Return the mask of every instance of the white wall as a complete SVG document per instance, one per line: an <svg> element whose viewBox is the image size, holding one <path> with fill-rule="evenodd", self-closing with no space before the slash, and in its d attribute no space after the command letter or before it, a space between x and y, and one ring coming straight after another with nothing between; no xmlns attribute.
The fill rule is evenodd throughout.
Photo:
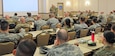
<svg viewBox="0 0 115 56"><path fill-rule="evenodd" d="M111 10L115 10L115 0L108 0L108 12L113 11Z"/></svg>
<svg viewBox="0 0 115 56"><path fill-rule="evenodd" d="M110 13L108 12L115 10L115 5L114 7L115 3L115 0L78 0L78 10L82 11L86 10L90 10L100 12ZM90 5L88 6L85 5L85 1L90 1Z"/></svg>
<svg viewBox="0 0 115 56"><path fill-rule="evenodd" d="M72 2L73 6L73 11L77 11L76 10L78 11L79 6L78 3L79 5L79 0L73 0L73 4Z"/></svg>
<svg viewBox="0 0 115 56"><path fill-rule="evenodd" d="M0 0L0 16L2 13L2 0Z"/></svg>
<svg viewBox="0 0 115 56"><path fill-rule="evenodd" d="M98 0L81 0L77 1L79 2L78 6L80 7L78 9L82 11L87 10L99 11L98 10ZM91 3L88 5L86 5L85 2L88 1Z"/></svg>
<svg viewBox="0 0 115 56"><path fill-rule="evenodd" d="M59 2L64 3L64 11L80 11L78 10L82 11L87 10L98 11L96 12L100 11L99 12L103 11L107 13L113 10L115 10L115 5L114 7L115 3L114 4L115 0L88 0L90 1L90 5L88 6L85 5L85 2L86 0L39 0L39 13L48 13L51 6L53 3L56 7L58 2L59 3L61 3ZM0 14L2 14L2 0L0 0ZM69 6L66 5L66 2L69 1L70 1L71 5ZM45 1L47 2L44 2Z"/></svg>

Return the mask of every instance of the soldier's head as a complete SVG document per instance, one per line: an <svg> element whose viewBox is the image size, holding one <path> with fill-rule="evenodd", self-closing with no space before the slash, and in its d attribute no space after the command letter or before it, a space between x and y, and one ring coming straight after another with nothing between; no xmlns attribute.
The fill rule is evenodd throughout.
<svg viewBox="0 0 115 56"><path fill-rule="evenodd" d="M14 16L17 16L17 13L14 13Z"/></svg>
<svg viewBox="0 0 115 56"><path fill-rule="evenodd" d="M97 23L97 17L93 17L91 22L94 24Z"/></svg>
<svg viewBox="0 0 115 56"><path fill-rule="evenodd" d="M5 19L7 20L11 18L10 17L9 15L5 15Z"/></svg>
<svg viewBox="0 0 115 56"><path fill-rule="evenodd" d="M105 45L109 44L113 44L115 41L115 34L113 32L109 31L105 31L103 34L103 36L101 38L102 43Z"/></svg>
<svg viewBox="0 0 115 56"><path fill-rule="evenodd" d="M71 27L71 22L69 18L67 18L64 23L64 25L69 26L67 27Z"/></svg>
<svg viewBox="0 0 115 56"><path fill-rule="evenodd" d="M70 13L69 15L69 12L65 12L64 16L65 14L65 17L69 17Z"/></svg>
<svg viewBox="0 0 115 56"><path fill-rule="evenodd" d="M8 32L9 28L9 23L5 20L0 20L0 30L4 32L4 31Z"/></svg>
<svg viewBox="0 0 115 56"><path fill-rule="evenodd" d="M60 29L57 33L56 37L56 41L59 43L57 44L62 43L63 43L67 41L68 39L68 32L64 29Z"/></svg>
<svg viewBox="0 0 115 56"><path fill-rule="evenodd" d="M52 4L52 7L54 7L56 6Z"/></svg>
<svg viewBox="0 0 115 56"><path fill-rule="evenodd" d="M25 17L21 17L20 20L21 23L25 23L26 22Z"/></svg>
<svg viewBox="0 0 115 56"><path fill-rule="evenodd" d="M30 39L23 39L23 41L22 39L15 50L13 50L13 55L18 56L33 56L35 52L36 48L36 45L34 41Z"/></svg>
<svg viewBox="0 0 115 56"><path fill-rule="evenodd" d="M111 30L115 35L115 26L114 24L111 28Z"/></svg>
<svg viewBox="0 0 115 56"><path fill-rule="evenodd" d="M84 23L85 21L85 17L80 17L80 23Z"/></svg>
<svg viewBox="0 0 115 56"><path fill-rule="evenodd" d="M104 12L100 12L100 14L104 14Z"/></svg>
<svg viewBox="0 0 115 56"><path fill-rule="evenodd" d="M54 18L56 16L54 15L56 14L52 13L50 14L51 18Z"/></svg>
<svg viewBox="0 0 115 56"><path fill-rule="evenodd" d="M41 15L39 13L37 16L37 20L41 19Z"/></svg>
<svg viewBox="0 0 115 56"><path fill-rule="evenodd" d="M27 16L30 17L31 17L31 13L29 12L27 12Z"/></svg>

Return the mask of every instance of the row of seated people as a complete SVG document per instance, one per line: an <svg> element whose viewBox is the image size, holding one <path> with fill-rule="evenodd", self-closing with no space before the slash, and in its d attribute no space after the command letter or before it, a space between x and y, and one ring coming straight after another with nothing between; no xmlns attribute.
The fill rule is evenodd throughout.
<svg viewBox="0 0 115 56"><path fill-rule="evenodd" d="M103 24L106 24L107 21L107 18L111 18L111 21L114 21L114 15L112 11L109 16L107 16L104 14L104 12L101 12L101 14L99 15L98 20L102 22L98 24L104 25ZM31 17L31 13L27 13L28 17L27 16L25 20L26 20L26 24L27 22L32 21L32 22L37 22L36 25L37 27L36 27L36 30L40 30L40 28L41 26L38 27L39 24L41 24L41 23L38 24L38 20L40 21L40 19L38 19L40 17L41 18L41 16L38 16L37 18L33 18ZM12 17L12 19L9 18L9 16L7 14L5 18L9 22L9 24L11 24L11 27L10 28L14 28L14 27L16 25L15 23L17 23L17 21L19 20L19 17L18 16L16 16L17 14L15 14L15 16ZM45 21L41 20L42 22L44 22L42 25L47 24L51 25L51 24L54 25L54 26L51 26L51 28L55 28L55 26L57 24L57 22L60 22L58 20L55 20L53 22L49 23L52 19L50 19L48 20L49 22L45 22ZM62 19L61 22L62 25L64 24L65 19L70 18L71 22L74 23L73 19L69 16L70 14L67 12L67 13L65 13L65 18ZM81 14L79 14L79 17L88 17L88 15L87 15L89 13L90 14L90 12L85 12L83 13L81 12ZM90 15L89 19L92 19L92 17L95 17L93 15ZM50 18L53 18L55 15L54 16L50 15ZM88 23L88 26L90 26L90 23ZM15 25L12 25L12 24L15 24ZM12 20L13 19L13 20Z"/></svg>
<svg viewBox="0 0 115 56"><path fill-rule="evenodd" d="M77 17L83 17L81 16L88 17L89 18L93 16L97 16L102 22L102 23L106 23L109 18L110 20L111 21L115 21L115 11L111 11L110 13L106 14L103 12L99 12L101 13L96 12L96 15L94 11L89 11L91 10L87 11L88 10L84 11L78 11L77 13Z"/></svg>
<svg viewBox="0 0 115 56"><path fill-rule="evenodd" d="M58 26L55 25L59 25L60 27L64 27L64 28L71 28L71 26L73 26L74 25L74 22L73 19L71 17L69 17L69 13L68 12L67 13L65 13L65 18L62 19L60 23L59 20L55 18L55 15L54 14L51 14L51 15L50 17L49 20L46 21L42 19L40 15L37 15L37 18L36 18L33 20L34 22L33 22L35 27L35 30L41 30L41 26L43 26L43 25L49 25L50 26L50 28L55 28L58 27ZM13 21L11 22L11 19L9 18L9 16L6 16L6 21L8 21L9 22L9 24L15 24L16 25L15 28L17 32L17 29L20 29L20 27L30 27L30 25L28 23L29 20L31 20L31 19L27 20L27 18L25 19L24 17L22 17L19 19L20 21L18 22L18 24L12 23ZM82 19L82 21L84 21L84 22L80 22L81 20L79 20L80 24L84 23L86 21L86 19ZM79 25L79 24L75 24L75 25ZM96 21L94 24L97 23ZM84 18L84 17L81 17L81 18ZM83 26L83 28L86 26ZM97 21L97 20L94 20ZM86 27L87 28L87 26ZM93 17L94 18L94 17ZM79 18L80 19L80 18ZM96 18L97 19L97 18ZM92 23L92 22L91 22ZM81 26L81 25L80 25ZM12 27L11 27L12 28Z"/></svg>
<svg viewBox="0 0 115 56"><path fill-rule="evenodd" d="M79 47L77 42L74 44L69 44L67 43L68 39L68 34L66 33L68 33L65 29L61 29L57 32L56 37L56 39L53 47L47 51L46 56L84 56L83 52L81 51ZM114 48L115 37L114 33L110 31L105 31L102 36L103 37L100 37L101 42L104 46L102 48L98 50L92 55L90 56L114 56L115 54L115 46ZM34 55L36 48L37 48L35 43L33 43L35 42L29 39L24 39L22 40L21 40L16 49L13 50L13 52L14 56L34 56Z"/></svg>

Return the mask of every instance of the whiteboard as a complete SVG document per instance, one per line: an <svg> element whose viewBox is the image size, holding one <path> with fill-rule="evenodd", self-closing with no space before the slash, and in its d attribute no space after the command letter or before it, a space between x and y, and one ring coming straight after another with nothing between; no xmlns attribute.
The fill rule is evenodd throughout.
<svg viewBox="0 0 115 56"><path fill-rule="evenodd" d="M26 16L27 14L27 12L31 12L33 16L34 15L37 15L38 13L38 0L11 0L13 1L7 0L3 0L3 6L4 16L7 15L13 16L15 12L16 14L17 12L18 16Z"/></svg>

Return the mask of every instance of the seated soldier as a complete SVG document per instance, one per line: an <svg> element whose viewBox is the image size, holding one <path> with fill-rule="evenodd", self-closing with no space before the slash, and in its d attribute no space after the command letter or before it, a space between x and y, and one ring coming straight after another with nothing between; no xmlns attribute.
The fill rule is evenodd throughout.
<svg viewBox="0 0 115 56"><path fill-rule="evenodd" d="M15 30L16 32L20 32L18 31L22 28L30 28L30 25L26 23L26 21L24 17L21 17L20 20L20 22L16 25Z"/></svg>
<svg viewBox="0 0 115 56"><path fill-rule="evenodd" d="M64 23L66 19L70 19L70 21L73 25L74 21L73 20L69 15L70 15L69 12L65 12L64 16L65 14L65 18L63 18L61 22L63 26L64 24Z"/></svg>
<svg viewBox="0 0 115 56"><path fill-rule="evenodd" d="M54 47L52 49L51 48L47 54L47 56L84 56L79 47L76 46L71 44L66 43L68 40L68 34L66 30L64 29L60 29L57 33L55 42L54 43Z"/></svg>
<svg viewBox="0 0 115 56"><path fill-rule="evenodd" d="M80 36L80 30L83 29L87 29L88 27L86 23L85 24L85 19L86 18L82 17L80 19L80 24L74 24L75 31L76 31L78 39Z"/></svg>
<svg viewBox="0 0 115 56"><path fill-rule="evenodd" d="M9 24L9 28L11 29L15 28L15 23L16 23L13 19L12 20L8 14L7 16L6 14L5 19Z"/></svg>
<svg viewBox="0 0 115 56"><path fill-rule="evenodd" d="M11 42L9 41L16 43L17 44L20 39L24 37L25 33L25 30L23 29L20 30L21 32L17 34L15 34L9 33L9 23L7 21L3 20L0 22L0 32L1 30L0 35L0 42Z"/></svg>
<svg viewBox="0 0 115 56"><path fill-rule="evenodd" d="M91 30L93 30L98 27L102 27L97 23L97 18L94 17L91 22L92 22L93 26L92 24L89 28Z"/></svg>
<svg viewBox="0 0 115 56"><path fill-rule="evenodd" d="M63 28L67 30L68 31L73 31L74 30L74 26L73 28L71 21L70 23L70 19L66 19L64 23Z"/></svg>
<svg viewBox="0 0 115 56"><path fill-rule="evenodd" d="M99 39L102 43L103 45L104 43L104 45L101 49L97 50L93 56L115 56L115 46L114 45L115 41L115 37L114 33L109 31L105 31L102 37Z"/></svg>
<svg viewBox="0 0 115 56"><path fill-rule="evenodd" d="M45 25L46 25L46 21L41 18L41 15L37 15L37 19L36 19L35 23L34 23L36 28L34 29L38 30L41 30L41 27Z"/></svg>
<svg viewBox="0 0 115 56"><path fill-rule="evenodd" d="M59 23L59 20L54 17L56 16L52 13L51 12L51 17L52 18L48 19L47 24L50 25L51 28L56 28L56 24Z"/></svg>

